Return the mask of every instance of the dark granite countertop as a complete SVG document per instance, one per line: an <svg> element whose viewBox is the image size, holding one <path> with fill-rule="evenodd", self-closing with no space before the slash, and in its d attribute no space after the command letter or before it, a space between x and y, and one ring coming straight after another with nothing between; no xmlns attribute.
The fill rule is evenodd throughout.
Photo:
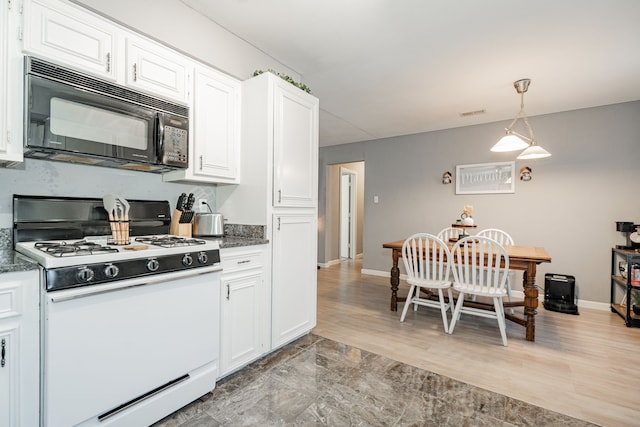
<svg viewBox="0 0 640 427"><path fill-rule="evenodd" d="M0 274L3 273L36 270L38 269L38 264L19 253L14 251L10 249L0 250Z"/></svg>
<svg viewBox="0 0 640 427"><path fill-rule="evenodd" d="M249 237L227 236L217 238L203 238L209 240L213 240L218 241L221 249L230 248L249 246L260 245L269 243L269 240L260 238Z"/></svg>
<svg viewBox="0 0 640 427"><path fill-rule="evenodd" d="M38 269L38 264L19 253L12 250L9 245L0 245L0 274L3 273L34 270ZM221 249L259 245L270 243L267 239L251 236L244 237L232 235L218 238L205 238L208 240L214 240L218 241Z"/></svg>

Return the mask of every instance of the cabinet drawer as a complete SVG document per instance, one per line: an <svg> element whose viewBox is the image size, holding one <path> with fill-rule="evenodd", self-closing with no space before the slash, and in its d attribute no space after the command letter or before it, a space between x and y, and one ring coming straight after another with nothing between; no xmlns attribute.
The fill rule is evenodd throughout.
<svg viewBox="0 0 640 427"><path fill-rule="evenodd" d="M14 281L3 281L0 275L0 320L21 315L23 310L22 299L22 287L20 282Z"/></svg>
<svg viewBox="0 0 640 427"><path fill-rule="evenodd" d="M223 272L225 274L236 271L245 270L255 268L262 267L262 251L258 251L228 252L222 249L221 253Z"/></svg>

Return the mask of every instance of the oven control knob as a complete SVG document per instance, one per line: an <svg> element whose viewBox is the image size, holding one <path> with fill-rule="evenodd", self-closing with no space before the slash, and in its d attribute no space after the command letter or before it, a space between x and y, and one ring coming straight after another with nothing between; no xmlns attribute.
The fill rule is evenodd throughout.
<svg viewBox="0 0 640 427"><path fill-rule="evenodd" d="M198 255L198 261L202 264L206 264L208 260L208 256L207 256L206 252L200 252Z"/></svg>
<svg viewBox="0 0 640 427"><path fill-rule="evenodd" d="M104 275L108 278L115 278L119 273L119 269L116 265L110 264L105 267L104 271Z"/></svg>
<svg viewBox="0 0 640 427"><path fill-rule="evenodd" d="M193 257L190 255L192 254L185 254L182 259L182 264L187 267L192 265L193 263Z"/></svg>
<svg viewBox="0 0 640 427"><path fill-rule="evenodd" d="M158 260L154 258L148 260L146 266L149 271L154 272L158 270L160 266Z"/></svg>
<svg viewBox="0 0 640 427"><path fill-rule="evenodd" d="M81 267L76 274L76 278L81 282L87 282L91 281L94 277L94 271L87 267Z"/></svg>

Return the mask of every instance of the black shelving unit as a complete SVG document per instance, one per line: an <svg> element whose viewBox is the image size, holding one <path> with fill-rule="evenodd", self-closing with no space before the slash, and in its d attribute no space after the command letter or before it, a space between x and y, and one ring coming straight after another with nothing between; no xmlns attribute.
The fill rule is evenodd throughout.
<svg viewBox="0 0 640 427"><path fill-rule="evenodd" d="M640 253L636 250L612 248L611 273L611 296L610 301L611 307L611 311L621 316L624 320L627 327L640 327L640 315L635 314L632 310L633 300L632 293L640 293L640 284L632 284L631 271L631 267L633 263L640 263ZM619 262L626 263L627 267L626 278L622 276L618 268ZM624 306L620 303L625 301ZM622 301L619 296L622 296Z"/></svg>

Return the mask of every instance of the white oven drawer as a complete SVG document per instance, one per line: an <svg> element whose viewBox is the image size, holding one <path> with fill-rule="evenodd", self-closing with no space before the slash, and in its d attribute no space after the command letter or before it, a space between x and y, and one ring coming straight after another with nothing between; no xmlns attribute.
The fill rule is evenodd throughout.
<svg viewBox="0 0 640 427"><path fill-rule="evenodd" d="M262 249L256 250L248 250L244 247L239 249L233 248L226 248L221 250L222 268L225 275L232 272L250 269L260 267L262 267L263 261L262 257L263 251Z"/></svg>

